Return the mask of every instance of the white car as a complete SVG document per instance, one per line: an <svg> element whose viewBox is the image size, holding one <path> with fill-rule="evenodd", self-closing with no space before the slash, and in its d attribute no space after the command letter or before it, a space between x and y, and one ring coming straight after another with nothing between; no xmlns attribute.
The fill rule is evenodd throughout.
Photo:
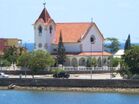
<svg viewBox="0 0 139 104"><path fill-rule="evenodd" d="M0 78L8 78L9 76L8 75L4 73L0 73Z"/></svg>

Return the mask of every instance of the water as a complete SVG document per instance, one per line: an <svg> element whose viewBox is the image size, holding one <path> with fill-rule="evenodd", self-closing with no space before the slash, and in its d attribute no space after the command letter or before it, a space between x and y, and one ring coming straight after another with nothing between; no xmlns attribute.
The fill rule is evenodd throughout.
<svg viewBox="0 0 139 104"><path fill-rule="evenodd" d="M34 47L34 43L24 43L22 46L26 48L28 48L26 49L30 52L33 51Z"/></svg>
<svg viewBox="0 0 139 104"><path fill-rule="evenodd" d="M38 91L21 91L11 90L13 91L7 90L0 90L0 104L139 104L139 95L126 94L112 93L91 93L73 92L50 92L44 91L46 92Z"/></svg>

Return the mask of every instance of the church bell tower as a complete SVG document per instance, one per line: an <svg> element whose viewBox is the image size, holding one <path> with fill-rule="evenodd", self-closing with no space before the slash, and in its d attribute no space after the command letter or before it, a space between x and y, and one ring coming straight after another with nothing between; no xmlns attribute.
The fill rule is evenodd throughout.
<svg viewBox="0 0 139 104"><path fill-rule="evenodd" d="M48 51L50 54L52 50L52 43L55 33L55 23L49 14L45 6L47 4L45 3L44 2L44 7L40 15L36 21L35 20L34 27L34 36L35 46L35 50L41 50Z"/></svg>

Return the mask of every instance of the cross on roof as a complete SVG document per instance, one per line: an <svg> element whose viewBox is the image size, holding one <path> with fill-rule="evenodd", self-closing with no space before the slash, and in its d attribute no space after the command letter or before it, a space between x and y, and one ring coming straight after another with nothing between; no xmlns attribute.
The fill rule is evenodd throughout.
<svg viewBox="0 0 139 104"><path fill-rule="evenodd" d="M46 1L44 0L44 3L43 4L45 9Z"/></svg>

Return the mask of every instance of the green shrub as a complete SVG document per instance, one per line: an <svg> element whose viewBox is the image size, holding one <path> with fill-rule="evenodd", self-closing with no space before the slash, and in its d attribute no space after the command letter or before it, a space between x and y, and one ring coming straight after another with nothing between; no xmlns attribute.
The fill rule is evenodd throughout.
<svg viewBox="0 0 139 104"><path fill-rule="evenodd" d="M2 60L2 66L5 67L6 66L10 66L11 64L8 60L4 59L6 60Z"/></svg>
<svg viewBox="0 0 139 104"><path fill-rule="evenodd" d="M121 59L119 58L113 58L109 61L111 61L111 66L113 67L117 67L118 65L119 63L120 65Z"/></svg>
<svg viewBox="0 0 139 104"><path fill-rule="evenodd" d="M64 72L64 70L60 68L56 68L58 69L53 69L49 71L52 72L54 74L61 73L59 72Z"/></svg>

